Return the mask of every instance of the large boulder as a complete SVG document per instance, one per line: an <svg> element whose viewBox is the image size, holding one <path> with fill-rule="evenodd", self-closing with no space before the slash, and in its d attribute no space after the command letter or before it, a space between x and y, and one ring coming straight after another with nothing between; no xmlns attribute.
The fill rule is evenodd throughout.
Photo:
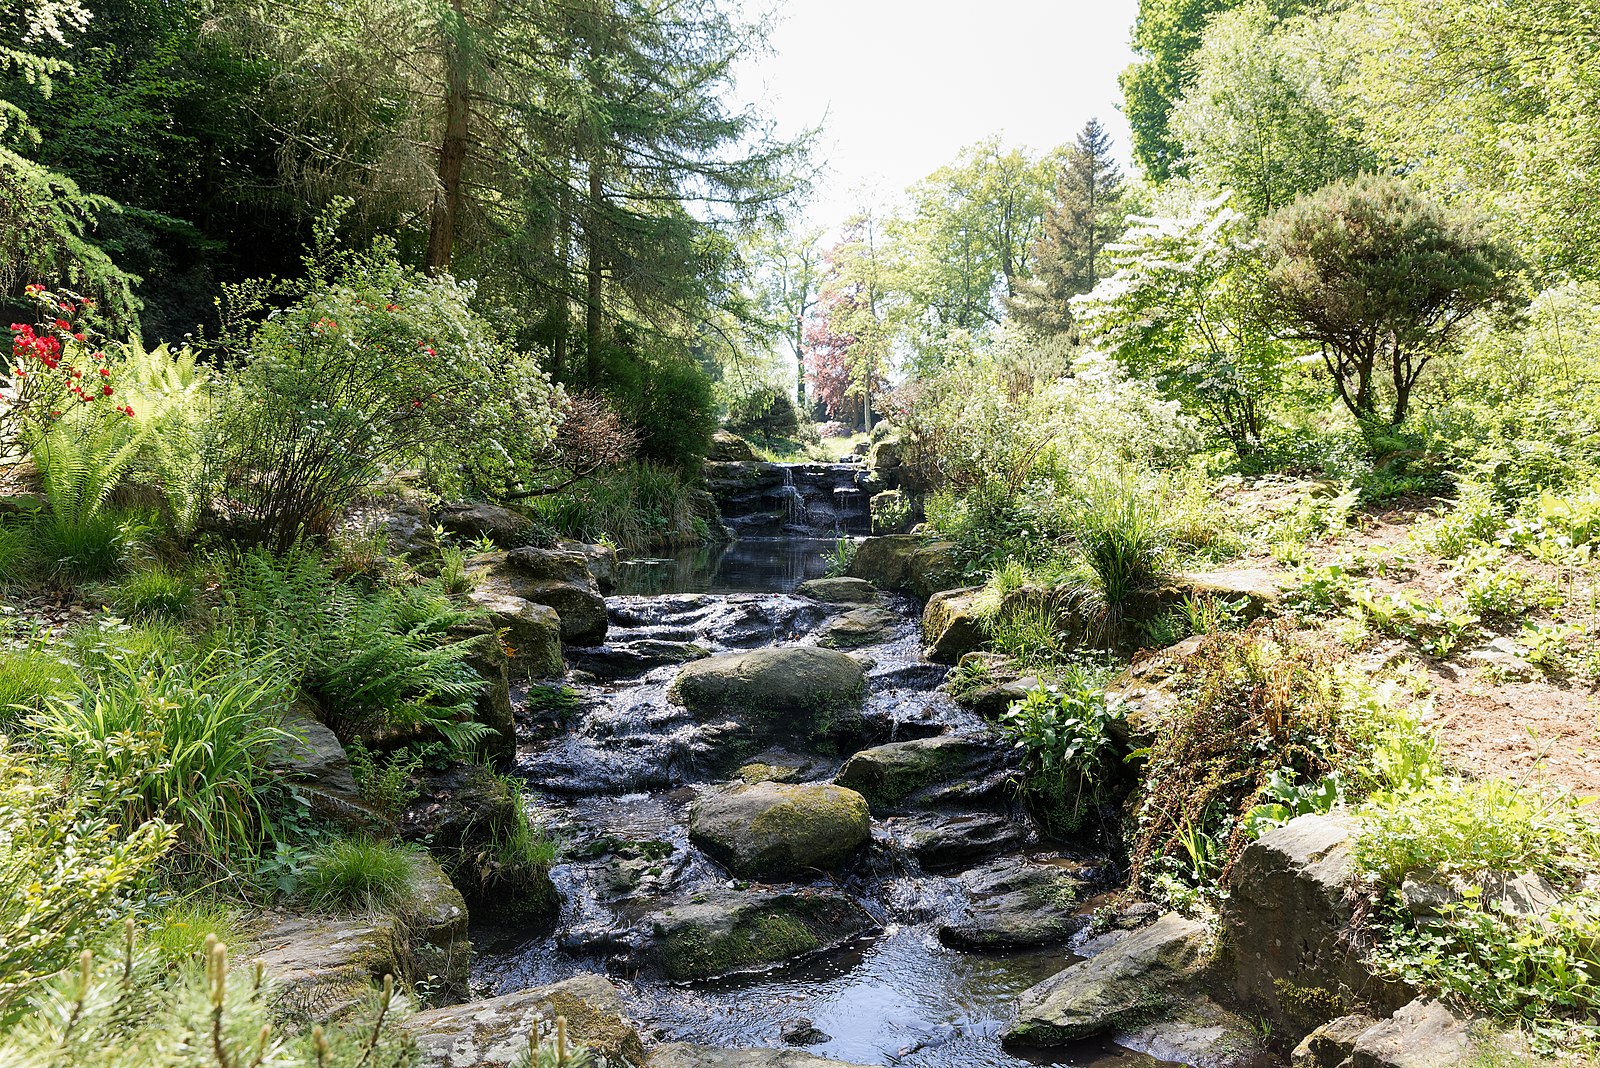
<svg viewBox="0 0 1600 1068"><path fill-rule="evenodd" d="M964 655L978 650L987 642L987 634L976 610L982 587L969 587L936 593L929 600L925 608L922 621L926 657L936 662L954 664Z"/></svg>
<svg viewBox="0 0 1600 1068"><path fill-rule="evenodd" d="M1469 1026L1438 1001L1418 999L1399 1008L1390 1019L1375 1024L1356 1037L1346 1064L1350 1068L1451 1068L1474 1061L1475 1046Z"/></svg>
<svg viewBox="0 0 1600 1068"><path fill-rule="evenodd" d="M536 526L529 517L509 509L484 502L471 502L448 505L438 510L438 523L447 531L459 537L469 539L487 538L502 548L510 548L527 544L536 534Z"/></svg>
<svg viewBox="0 0 1600 1068"><path fill-rule="evenodd" d="M399 912L408 955L405 968L412 976L426 981L433 1003L440 1004L462 1000L468 996L471 945L468 939L468 909L464 898L434 859L425 856L417 858L409 892Z"/></svg>
<svg viewBox="0 0 1600 1068"><path fill-rule="evenodd" d="M796 1049L765 1049L727 1048L681 1043L673 1043L659 1046L651 1055L650 1068L862 1068L857 1065L821 1057Z"/></svg>
<svg viewBox="0 0 1600 1068"><path fill-rule="evenodd" d="M744 462L756 460L756 456L750 443L730 431L720 429L713 434L705 459L712 462Z"/></svg>
<svg viewBox="0 0 1600 1068"><path fill-rule="evenodd" d="M831 604L866 604L876 600L876 592L872 584L862 579L846 577L825 577L803 581L796 590L800 595Z"/></svg>
<svg viewBox="0 0 1600 1068"><path fill-rule="evenodd" d="M1034 863L1023 858L1008 858L964 873L960 880L969 901L962 913L941 923L938 932L945 941L957 946L988 951L1009 950L1066 943L1088 923L1088 917L1077 912L1087 881L1058 865Z"/></svg>
<svg viewBox="0 0 1600 1068"><path fill-rule="evenodd" d="M817 641L820 646L831 648L855 648L884 642L893 637L893 629L900 619L893 613L881 608L867 606L845 612L826 623L818 633Z"/></svg>
<svg viewBox="0 0 1600 1068"><path fill-rule="evenodd" d="M693 901L664 908L651 917L652 942L641 951L640 969L676 981L700 979L771 965L841 945L877 926L872 919L850 896L837 891L808 889L791 892L722 890L697 895Z"/></svg>
<svg viewBox="0 0 1600 1068"><path fill-rule="evenodd" d="M402 1021L402 1028L416 1043L420 1064L427 1068L508 1068L522 1062L536 1027L541 1035L553 1029L557 1016L565 1018L568 1044L585 1047L615 1068L644 1066L646 1060L644 1047L615 985L601 976L584 973L558 983L455 1006L422 1011Z"/></svg>
<svg viewBox="0 0 1600 1068"><path fill-rule="evenodd" d="M480 617L451 628L449 637L463 645L466 651L465 661L484 681L476 700L476 720L489 727L493 733L480 744L479 753L491 760L507 759L515 755L516 743L515 715L510 694L511 663L505 645L489 619Z"/></svg>
<svg viewBox="0 0 1600 1068"><path fill-rule="evenodd" d="M1365 1003L1390 1012L1411 1000L1411 992L1400 984L1379 980L1364 966L1361 953L1347 940L1354 914L1351 886L1354 875L1350 852L1354 821L1339 816L1303 815L1248 845L1234 866L1224 920L1232 949L1234 993L1246 1009L1265 1015L1284 1034L1297 1039L1340 1012L1345 1004Z"/></svg>
<svg viewBox="0 0 1600 1068"><path fill-rule="evenodd" d="M1030 842L1031 834L1027 824L1006 814L989 811L940 811L915 815L894 821L893 832L924 869L930 871L960 870L989 859L1022 848Z"/></svg>
<svg viewBox="0 0 1600 1068"><path fill-rule="evenodd" d="M855 791L828 784L789 784L762 782L735 785L703 793L690 809L689 839L737 875L758 879L783 878L835 868L855 854L871 835L867 801Z"/></svg>
<svg viewBox="0 0 1600 1068"><path fill-rule="evenodd" d="M479 574L479 589L486 594L509 595L554 609L559 617L562 642L578 645L595 645L604 640L608 622L605 602L591 570L589 558L583 552L523 547L506 552L483 554L472 558L469 563Z"/></svg>
<svg viewBox="0 0 1600 1068"><path fill-rule="evenodd" d="M849 570L849 576L867 580L880 589L907 591L922 599L938 591L958 586L962 572L958 548L954 543L942 541L929 542L915 535L896 534L865 538L859 545Z"/></svg>
<svg viewBox="0 0 1600 1068"><path fill-rule="evenodd" d="M1205 924L1170 912L1148 927L1126 935L1095 956L1075 964L1023 993L1019 998L1017 1019L1003 1031L1003 1042L1033 1045L1059 1045L1130 1029L1166 1012L1176 1004L1181 986L1195 978L1204 964L1208 939Z"/></svg>
<svg viewBox="0 0 1600 1068"><path fill-rule="evenodd" d="M861 793L876 812L916 805L926 805L991 798L1000 795L1016 769L1014 751L994 735L949 734L884 744L857 752L845 764L834 781Z"/></svg>
<svg viewBox="0 0 1600 1068"><path fill-rule="evenodd" d="M518 676L529 678L558 678L566 671L562 653L562 622L555 609L511 594L490 589L479 589L469 593L469 601L488 616L491 626L504 633L509 663Z"/></svg>
<svg viewBox="0 0 1600 1068"><path fill-rule="evenodd" d="M731 713L750 719L766 719L775 727L786 726L791 734L810 735L826 730L834 714L860 707L865 687L865 672L861 663L843 652L800 646L783 646L712 657L688 664L680 670L669 689L668 697L703 719ZM776 729L765 733L784 733Z"/></svg>
<svg viewBox="0 0 1600 1068"><path fill-rule="evenodd" d="M560 541L556 547L560 551L582 555L586 560L588 571L602 593L609 594L614 589L619 565L618 551L610 546L572 541Z"/></svg>

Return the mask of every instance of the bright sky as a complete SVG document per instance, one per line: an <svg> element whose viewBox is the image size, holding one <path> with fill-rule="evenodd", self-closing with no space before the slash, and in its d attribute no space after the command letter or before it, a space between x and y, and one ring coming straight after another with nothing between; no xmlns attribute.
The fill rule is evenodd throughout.
<svg viewBox="0 0 1600 1068"><path fill-rule="evenodd" d="M813 222L832 228L874 192L880 204L954 157L961 148L998 131L1007 143L1040 150L1070 141L1089 117L1097 117L1113 136L1125 166L1130 157L1127 125L1120 112L1117 74L1133 59L1128 43L1138 0L776 0L780 19L772 38L775 54L750 61L740 73L739 92L760 99L786 135L822 122L819 154L825 165L810 213Z"/></svg>

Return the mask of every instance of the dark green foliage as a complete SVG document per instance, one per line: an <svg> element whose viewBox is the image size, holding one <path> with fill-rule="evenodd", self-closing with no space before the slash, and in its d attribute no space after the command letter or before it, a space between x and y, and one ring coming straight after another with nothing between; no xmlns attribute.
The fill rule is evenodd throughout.
<svg viewBox="0 0 1600 1068"><path fill-rule="evenodd" d="M347 738L374 732L421 737L434 730L455 746L466 750L487 734L487 728L473 721L475 702L484 682L466 662L467 644L450 639L449 629L471 618L432 584L396 589L337 578L317 555L299 548L279 558L258 549L224 560L219 568L227 600L223 619L232 640L260 655L276 657L287 676L318 701L334 730Z"/></svg>
<svg viewBox="0 0 1600 1068"><path fill-rule="evenodd" d="M1103 806L1115 799L1122 784L1122 752L1109 729L1121 714L1108 704L1103 688L1079 670L1069 669L1057 684L1032 689L1023 700L1015 702L999 721L1003 734L1026 754L1021 790L1047 831L1060 838L1081 832Z"/></svg>
<svg viewBox="0 0 1600 1068"><path fill-rule="evenodd" d="M1372 176L1335 184L1296 200L1263 223L1269 261L1268 292L1286 332L1319 347L1334 388L1348 410L1365 425L1378 420L1380 393L1387 392L1390 424L1399 425L1407 414L1412 392L1430 360L1453 345L1474 314L1510 304L1514 296L1514 253L1490 237L1479 219L1422 198L1398 179Z"/></svg>
<svg viewBox="0 0 1600 1068"><path fill-rule="evenodd" d="M144 513L107 508L80 519L66 518L49 511L28 517L9 517L0 527L0 580L14 582L45 580L56 583L92 582L110 578L120 572L153 532L152 518Z"/></svg>
<svg viewBox="0 0 1600 1068"><path fill-rule="evenodd" d="M716 401L710 380L694 362L669 357L658 360L646 359L618 350L608 358L604 390L622 415L641 430L640 455L643 460L686 471L693 468L704 457L717 424Z"/></svg>

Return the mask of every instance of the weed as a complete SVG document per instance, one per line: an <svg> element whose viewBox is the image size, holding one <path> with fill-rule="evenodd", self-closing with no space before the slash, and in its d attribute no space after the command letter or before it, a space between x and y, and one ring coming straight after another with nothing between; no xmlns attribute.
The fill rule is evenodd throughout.
<svg viewBox="0 0 1600 1068"><path fill-rule="evenodd" d="M336 911L369 912L391 909L406 902L412 893L412 882L417 869L417 857L410 849L368 839L341 838L331 841L310 854L300 882L300 892L318 907Z"/></svg>
<svg viewBox="0 0 1600 1068"><path fill-rule="evenodd" d="M180 619L188 613L194 598L194 588L186 577L158 564L121 579L107 590L109 602L129 619Z"/></svg>
<svg viewBox="0 0 1600 1068"><path fill-rule="evenodd" d="M1058 685L1036 687L1000 717L1001 733L1026 755L1021 787L1052 834L1063 837L1078 832L1094 811L1112 798L1119 783L1116 773L1122 756L1108 728L1121 717L1119 708L1107 702L1104 690L1081 673L1069 670Z"/></svg>
<svg viewBox="0 0 1600 1068"><path fill-rule="evenodd" d="M842 536L837 539L833 548L824 554L826 567L825 572L828 577L842 577L847 575L854 561L858 546L856 541L848 536Z"/></svg>

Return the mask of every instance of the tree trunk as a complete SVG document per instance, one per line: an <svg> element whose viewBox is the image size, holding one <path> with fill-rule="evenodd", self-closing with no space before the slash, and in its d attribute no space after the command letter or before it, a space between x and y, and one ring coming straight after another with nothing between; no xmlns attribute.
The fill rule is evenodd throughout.
<svg viewBox="0 0 1600 1068"><path fill-rule="evenodd" d="M433 201L425 267L429 274L445 273L450 269L462 195L462 179L468 146L470 90L468 63L459 35L464 32L463 0L451 0L456 22L445 41L443 58L446 77L445 125L438 163L438 186Z"/></svg>
<svg viewBox="0 0 1600 1068"><path fill-rule="evenodd" d="M603 331L603 264L600 252L598 219L603 203L603 182L597 152L589 166L589 208L586 315L587 383L591 389L599 388L601 371L600 354Z"/></svg>
<svg viewBox="0 0 1600 1068"><path fill-rule="evenodd" d="M557 290L554 295L552 309L551 371L553 380L561 382L565 373L568 353L571 315L568 287L571 277L571 236L570 193L566 178L564 174L557 200L556 246L553 257L557 265Z"/></svg>
<svg viewBox="0 0 1600 1068"><path fill-rule="evenodd" d="M797 373L796 392L795 396L798 408L803 412L807 411L804 357L804 337L803 333L804 321L803 316L795 318L794 350Z"/></svg>

